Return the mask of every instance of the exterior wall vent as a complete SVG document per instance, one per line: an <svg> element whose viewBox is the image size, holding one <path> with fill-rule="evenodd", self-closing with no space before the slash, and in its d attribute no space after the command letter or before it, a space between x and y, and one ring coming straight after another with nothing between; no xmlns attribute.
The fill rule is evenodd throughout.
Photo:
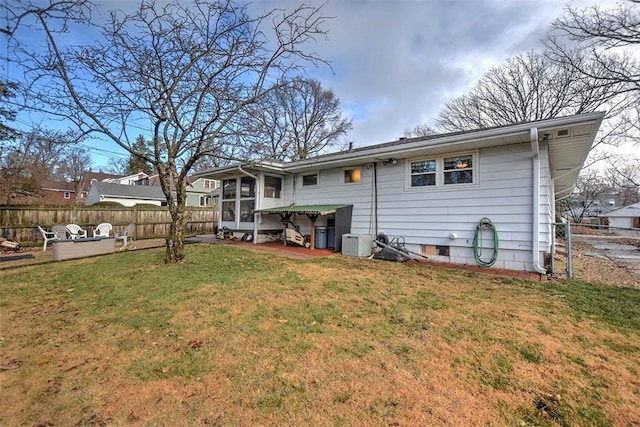
<svg viewBox="0 0 640 427"><path fill-rule="evenodd" d="M367 257L371 255L371 251L372 247L371 244L372 240L370 235L344 234L342 237L342 255L361 257Z"/></svg>
<svg viewBox="0 0 640 427"><path fill-rule="evenodd" d="M571 134L570 129L560 129L555 131L555 137L558 138L566 138L571 136Z"/></svg>

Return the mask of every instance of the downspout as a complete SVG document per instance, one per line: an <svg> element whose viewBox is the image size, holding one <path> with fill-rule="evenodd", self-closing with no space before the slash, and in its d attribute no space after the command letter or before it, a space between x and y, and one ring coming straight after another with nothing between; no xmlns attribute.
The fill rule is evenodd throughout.
<svg viewBox="0 0 640 427"><path fill-rule="evenodd" d="M533 214L532 226L533 230L532 235L532 260L534 270L540 274L546 274L547 272L540 264L539 258L540 246L539 236L540 224L540 165L539 150L538 129L534 127L530 129L530 138L532 154L533 188L532 210Z"/></svg>
<svg viewBox="0 0 640 427"><path fill-rule="evenodd" d="M238 165L238 170L242 173L254 179L256 183L255 198L256 203L255 204L255 210L257 210L261 207L259 206L260 194L260 182L259 177L248 172L243 169L242 165ZM259 214L254 213L253 239L252 239L255 245L257 243L258 229L258 223L255 217ZM241 198L241 193L240 196Z"/></svg>

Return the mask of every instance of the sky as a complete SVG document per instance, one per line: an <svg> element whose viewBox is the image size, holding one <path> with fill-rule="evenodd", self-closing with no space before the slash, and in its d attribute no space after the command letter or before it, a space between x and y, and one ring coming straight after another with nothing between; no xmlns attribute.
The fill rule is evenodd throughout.
<svg viewBox="0 0 640 427"><path fill-rule="evenodd" d="M343 113L354 125L347 138L357 147L392 141L403 135L406 130L420 124L434 125L434 119L447 101L463 94L489 69L500 65L508 58L532 50L541 50L542 42L551 21L561 16L566 5L580 8L592 5L595 0L329 0L323 5L324 14L333 18L327 22L328 39L320 41L313 49L331 63L331 68L307 69L308 75L319 80L325 89L331 89L340 100ZM93 140L90 145L95 170L106 167L114 152L125 153L113 143ZM304 0L256 0L249 8L258 12L275 8L293 9ZM137 2L122 0L101 0L100 7L104 10L129 7ZM306 0L306 4L318 6L325 2Z"/></svg>

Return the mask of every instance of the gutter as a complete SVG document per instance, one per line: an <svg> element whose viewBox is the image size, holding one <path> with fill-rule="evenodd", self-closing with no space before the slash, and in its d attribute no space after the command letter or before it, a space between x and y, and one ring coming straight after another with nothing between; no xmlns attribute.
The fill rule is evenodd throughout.
<svg viewBox="0 0 640 427"><path fill-rule="evenodd" d="M257 210L260 208L259 204L260 196L260 181L259 177L248 172L244 170L240 164L237 167L238 171L250 177L255 179L256 184L255 193L255 205L254 209ZM256 218L258 214L254 213L253 230L253 241L255 245L257 242L258 228L258 224ZM237 194L241 197L241 191Z"/></svg>
<svg viewBox="0 0 640 427"><path fill-rule="evenodd" d="M547 272L540 264L539 258L540 246L539 236L540 224L540 176L541 172L540 168L538 128L533 126L530 130L530 138L532 154L533 186L533 191L532 208L533 213L532 226L533 230L532 235L532 255L533 267L536 272L540 274L546 274Z"/></svg>

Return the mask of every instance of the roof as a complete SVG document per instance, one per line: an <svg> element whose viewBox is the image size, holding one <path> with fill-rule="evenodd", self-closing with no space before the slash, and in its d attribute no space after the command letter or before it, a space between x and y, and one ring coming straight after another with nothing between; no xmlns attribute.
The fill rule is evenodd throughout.
<svg viewBox="0 0 640 427"><path fill-rule="evenodd" d="M289 213L306 214L325 215L336 212L338 209L350 206L345 204L338 204L334 205L294 205L261 209L255 210L254 213Z"/></svg>
<svg viewBox="0 0 640 427"><path fill-rule="evenodd" d="M71 192L75 192L75 185L73 182L55 181L44 181L41 186L43 190Z"/></svg>
<svg viewBox="0 0 640 427"><path fill-rule="evenodd" d="M602 112L583 114L474 130L411 138L402 138L398 140L315 157L298 161L281 164L270 162L250 162L202 171L193 176L217 179L237 176L239 172L276 170L282 173L298 173L308 171L329 169L383 161L392 158L397 160L429 156L445 155L454 152L512 145L532 143L533 128L537 131L538 138L537 142L548 146L551 176L556 196L565 195L572 190L578 175L590 150L604 116Z"/></svg>
<svg viewBox="0 0 640 427"><path fill-rule="evenodd" d="M636 203L622 208L610 211L599 216L614 217L640 217L640 203Z"/></svg>
<svg viewBox="0 0 640 427"><path fill-rule="evenodd" d="M136 199L158 200L165 201L166 198L160 187L155 186L128 185L99 181L97 181L92 184L91 190L97 192L103 196L107 196L123 198Z"/></svg>

